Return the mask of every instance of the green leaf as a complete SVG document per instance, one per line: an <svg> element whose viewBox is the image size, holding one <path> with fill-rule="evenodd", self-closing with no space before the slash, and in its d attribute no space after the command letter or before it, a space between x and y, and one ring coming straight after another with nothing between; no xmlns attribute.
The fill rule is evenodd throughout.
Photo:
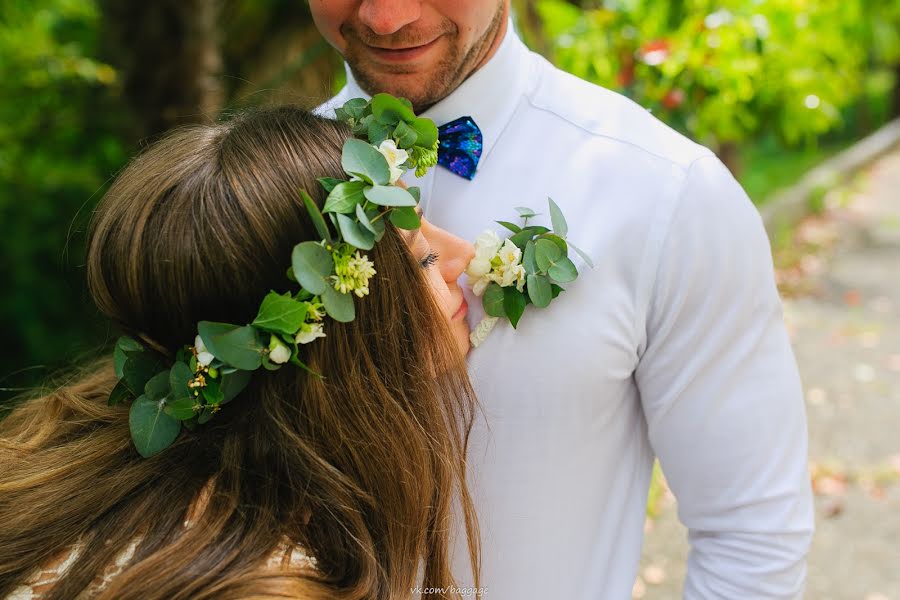
<svg viewBox="0 0 900 600"><path fill-rule="evenodd" d="M121 378L111 392L107 402L107 406L115 406L134 397L130 391L126 381Z"/></svg>
<svg viewBox="0 0 900 600"><path fill-rule="evenodd" d="M522 263L526 271L527 276L537 273L538 270L535 258L535 245L534 241L530 240L526 244L524 250Z"/></svg>
<svg viewBox="0 0 900 600"><path fill-rule="evenodd" d="M187 398L193 399L192 391L188 386L189 381L193 379L194 374L188 365L182 362L175 362L169 372L170 397L175 401Z"/></svg>
<svg viewBox="0 0 900 600"><path fill-rule="evenodd" d="M363 190L369 185L365 182L361 181L351 181L338 184L329 194L323 208L323 213L338 213L349 214L354 212L356 206L364 201Z"/></svg>
<svg viewBox="0 0 900 600"><path fill-rule="evenodd" d="M371 184L380 185L387 185L390 179L390 170L386 159L380 152L369 143L356 139L348 139L343 146L342 157L342 166L345 172L358 177Z"/></svg>
<svg viewBox="0 0 900 600"><path fill-rule="evenodd" d="M414 207L418 204L414 196L407 190L397 186L391 185L378 185L364 189L364 194L365 198L374 204L389 207Z"/></svg>
<svg viewBox="0 0 900 600"><path fill-rule="evenodd" d="M560 286L556 284L552 284L551 286L552 292L552 298L554 299L560 295L561 293L565 291L565 289Z"/></svg>
<svg viewBox="0 0 900 600"><path fill-rule="evenodd" d="M220 388L223 395L222 404L229 402L242 392L250 382L253 374L249 371L239 370L229 374L222 375L221 379Z"/></svg>
<svg viewBox="0 0 900 600"><path fill-rule="evenodd" d="M513 285L509 287L502 288L504 293L503 305L507 318L515 329L526 307L526 301L525 294L517 290Z"/></svg>
<svg viewBox="0 0 900 600"><path fill-rule="evenodd" d="M556 244L559 248L564 256L568 253L568 245L565 239L552 233L545 233L540 236L541 239L546 239Z"/></svg>
<svg viewBox="0 0 900 600"><path fill-rule="evenodd" d="M504 227L514 233L518 233L522 231L522 227L512 223L505 221L495 221Z"/></svg>
<svg viewBox="0 0 900 600"><path fill-rule="evenodd" d="M412 128L416 131L418 138L415 145L430 149L438 142L438 128L432 120L425 118L417 118L410 123Z"/></svg>
<svg viewBox="0 0 900 600"><path fill-rule="evenodd" d="M148 380L145 386L144 395L149 399L155 401L163 400L170 393L169 378L169 371L165 370L155 375Z"/></svg>
<svg viewBox="0 0 900 600"><path fill-rule="evenodd" d="M193 408L199 405L194 397L186 397L178 400L167 402L163 409L166 414L180 421L185 421L193 418L197 413Z"/></svg>
<svg viewBox="0 0 900 600"><path fill-rule="evenodd" d="M519 248L524 249L525 245L537 235L541 235L548 232L548 228L541 226L531 226L524 228L518 233L514 234L508 239Z"/></svg>
<svg viewBox="0 0 900 600"><path fill-rule="evenodd" d="M231 324L202 321L198 325L198 331L205 345L212 354L226 363L243 370L253 371L261 366L261 358L264 347L256 330L251 326L245 326L241 327Z"/></svg>
<svg viewBox="0 0 900 600"><path fill-rule="evenodd" d="M218 406L224 401L224 395L220 387L218 380L211 378L207 378L205 387L201 388L201 393L205 400L205 401L208 406Z"/></svg>
<svg viewBox="0 0 900 600"><path fill-rule="evenodd" d="M381 240L385 231L384 219L377 219L373 223L371 219L376 217L378 213L377 209L371 209L368 214L363 208L362 205L357 205L356 214L359 224L364 228L373 234L376 242Z"/></svg>
<svg viewBox="0 0 900 600"><path fill-rule="evenodd" d="M421 226L421 222L417 213L413 207L401 207L392 209L389 216L390 221L398 228L406 230L413 230L417 229Z"/></svg>
<svg viewBox="0 0 900 600"><path fill-rule="evenodd" d="M205 407L201 412L198 417L198 424L204 424L211 420L214 414L210 408Z"/></svg>
<svg viewBox="0 0 900 600"><path fill-rule="evenodd" d="M418 204L421 200L421 191L419 187L415 186L410 186L407 190L410 195L415 199Z"/></svg>
<svg viewBox="0 0 900 600"><path fill-rule="evenodd" d="M592 261L588 255L580 249L570 242L569 241L568 246L577 253L588 266L589 268L593 269L594 265Z"/></svg>
<svg viewBox="0 0 900 600"><path fill-rule="evenodd" d="M562 257L562 252L558 246L552 241L545 239L538 239L535 243L535 258L539 271L546 273L553 264Z"/></svg>
<svg viewBox="0 0 900 600"><path fill-rule="evenodd" d="M337 214L338 222L342 237L344 241L359 249L368 250L374 248L375 238L373 233L366 229L359 223L343 214Z"/></svg>
<svg viewBox="0 0 900 600"><path fill-rule="evenodd" d="M568 283L577 279L578 274L577 269L573 262L566 256L562 256L547 270L547 274L554 280L559 283Z"/></svg>
<svg viewBox="0 0 900 600"><path fill-rule="evenodd" d="M351 118L349 114L342 108L335 108L335 120L346 123Z"/></svg>
<svg viewBox="0 0 900 600"><path fill-rule="evenodd" d="M386 124L395 125L400 121L413 121L416 117L415 113L405 104L395 97L389 94L381 93L372 97L371 106L373 116L380 121Z"/></svg>
<svg viewBox="0 0 900 600"><path fill-rule="evenodd" d="M493 317L503 317L507 315L504 307L504 293L503 288L493 282L486 287L483 297L482 303L486 314Z"/></svg>
<svg viewBox="0 0 900 600"><path fill-rule="evenodd" d="M270 291L263 300L257 315L252 324L256 328L266 331L291 335L295 333L305 321L308 309L308 303L296 301L289 292L282 295Z"/></svg>
<svg viewBox="0 0 900 600"><path fill-rule="evenodd" d="M515 209L519 214L520 217L525 218L530 218L534 217L539 216L540 213L533 212L535 211L527 207L515 207Z"/></svg>
<svg viewBox="0 0 900 600"><path fill-rule="evenodd" d="M377 147L381 145L381 143L390 138L392 130L392 126L388 124L383 123L373 117L368 123L368 128L367 135L369 143Z"/></svg>
<svg viewBox="0 0 900 600"><path fill-rule="evenodd" d="M144 347L136 340L128 336L123 336L117 339L114 351L114 368L116 377L120 380L123 376L123 369L126 358L126 351L134 352L144 350Z"/></svg>
<svg viewBox="0 0 900 600"><path fill-rule="evenodd" d="M531 301L537 308L543 308L549 305L552 299L552 290L550 281L546 276L533 274L529 274L526 279L526 285L528 294Z"/></svg>
<svg viewBox="0 0 900 600"><path fill-rule="evenodd" d="M398 147L404 149L408 149L415 145L418 139L418 132L401 120L397 125L393 135Z"/></svg>
<svg viewBox="0 0 900 600"><path fill-rule="evenodd" d="M342 106L343 110L349 117L357 120L361 118L369 104L369 102L362 98L354 98L348 101Z"/></svg>
<svg viewBox="0 0 900 600"><path fill-rule="evenodd" d="M292 254L292 266L295 276L302 287L311 293L318 295L322 293L328 284L325 278L331 275L334 265L331 253L320 244L315 242L302 242L294 247Z"/></svg>
<svg viewBox="0 0 900 600"><path fill-rule="evenodd" d="M332 286L328 286L322 296L322 301L326 311L329 316L339 322L351 322L355 317L355 309L352 296L351 294L342 294L336 290Z"/></svg>
<svg viewBox="0 0 900 600"><path fill-rule="evenodd" d="M330 244L333 243L329 230L322 214L318 207L305 190L300 190L300 195L313 224L319 236Z"/></svg>
<svg viewBox="0 0 900 600"><path fill-rule="evenodd" d="M317 180L325 191L326 193L330 193L335 187L341 183L345 182L345 180L335 178L327 177L323 177L317 179Z"/></svg>
<svg viewBox="0 0 900 600"><path fill-rule="evenodd" d="M129 423L132 439L139 454L145 458L149 458L165 449L175 441L181 429L180 421L164 413L164 404L158 401L154 401L142 395L135 400L130 409L129 416Z"/></svg>
<svg viewBox="0 0 900 600"><path fill-rule="evenodd" d="M148 381L159 372L167 369L162 357L152 351L143 349L138 351L125 351L126 360L123 367L123 378L132 394L137 397L144 393L144 388Z"/></svg>
<svg viewBox="0 0 900 600"><path fill-rule="evenodd" d="M560 237L565 238L568 232L568 226L565 218L561 210L555 202L550 198L548 198L551 219L553 231Z"/></svg>

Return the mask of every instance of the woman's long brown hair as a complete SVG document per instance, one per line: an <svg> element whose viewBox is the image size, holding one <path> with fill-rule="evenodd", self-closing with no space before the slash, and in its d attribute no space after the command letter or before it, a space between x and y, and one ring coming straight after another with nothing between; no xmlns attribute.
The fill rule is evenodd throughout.
<svg viewBox="0 0 900 600"><path fill-rule="evenodd" d="M368 297L357 301L357 319L348 325L327 320L327 337L305 347L306 359L324 380L289 366L277 372L257 372L247 390L194 433L184 431L172 446L150 459L141 459L130 442L127 406L106 406L115 379L109 357L91 366L68 383L20 405L0 423L0 597L4 597L36 571L78 545L83 551L46 597L58 600L80 597L151 600L274 597L373 599L410 597L412 585L450 589L450 524L461 516L474 572L478 571L477 525L465 484L465 448L475 400L443 317L431 296L422 269L397 230L389 225L385 237L370 254L378 270ZM250 323L265 293L290 289L285 273L293 245L318 238L297 192L302 188L323 202L315 177L341 177L340 150L349 133L342 125L284 106L245 114L220 125L187 128L174 132L137 157L115 181L94 215L89 236L87 274L92 297L101 311L126 332L170 353L192 342L198 320ZM317 569L269 570L263 566L285 539L297 544L316 559ZM122 573L100 592L91 587L135 540L140 543Z"/></svg>

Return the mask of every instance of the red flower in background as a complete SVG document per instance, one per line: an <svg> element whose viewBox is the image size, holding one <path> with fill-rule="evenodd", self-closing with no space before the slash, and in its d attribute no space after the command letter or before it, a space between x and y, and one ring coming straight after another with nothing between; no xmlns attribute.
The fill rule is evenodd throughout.
<svg viewBox="0 0 900 600"><path fill-rule="evenodd" d="M650 66L656 66L662 64L670 56L671 50L669 41L664 39L649 41L639 49L637 55L639 60Z"/></svg>

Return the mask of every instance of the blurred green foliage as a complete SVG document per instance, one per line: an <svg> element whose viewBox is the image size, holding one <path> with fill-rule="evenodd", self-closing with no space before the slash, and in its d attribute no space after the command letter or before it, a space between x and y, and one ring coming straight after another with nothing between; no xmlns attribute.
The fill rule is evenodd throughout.
<svg viewBox="0 0 900 600"><path fill-rule="evenodd" d="M58 362L62 357L87 350L87 340L96 339L103 325L87 305L83 271L80 267L84 251L83 231L90 207L109 177L123 164L127 153L118 130L127 114L116 100L117 71L98 59L97 31L100 17L93 0L49 0L17 1L3 0L0 22L0 239L2 291L0 295L0 326L3 332L1 377L16 368Z"/></svg>
<svg viewBox="0 0 900 600"><path fill-rule="evenodd" d="M900 1L896 0L652 0L612 0L580 3L562 0L539 0L536 7L544 28L536 34L547 36L543 43L558 66L588 80L625 93L675 127L716 148L772 135L787 145L812 141L844 124L844 112L875 86L885 96L893 85L894 70L900 57Z"/></svg>

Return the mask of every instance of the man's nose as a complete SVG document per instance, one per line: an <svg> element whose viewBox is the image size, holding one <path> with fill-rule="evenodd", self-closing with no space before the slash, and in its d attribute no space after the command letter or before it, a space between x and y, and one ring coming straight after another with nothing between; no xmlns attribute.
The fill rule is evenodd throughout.
<svg viewBox="0 0 900 600"><path fill-rule="evenodd" d="M361 22L372 30L375 34L384 36L394 34L405 26L418 20L421 15L421 0L363 0L360 6L358 15Z"/></svg>

